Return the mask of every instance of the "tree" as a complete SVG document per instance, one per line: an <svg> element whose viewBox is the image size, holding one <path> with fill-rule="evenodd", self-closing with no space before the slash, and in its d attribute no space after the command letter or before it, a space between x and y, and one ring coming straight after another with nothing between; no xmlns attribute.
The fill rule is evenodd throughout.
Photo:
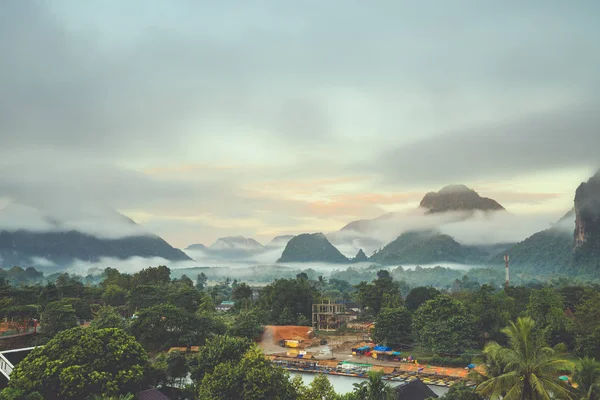
<svg viewBox="0 0 600 400"><path fill-rule="evenodd" d="M185 354L179 351L173 351L168 353L166 361L167 363L167 373L172 381L179 381L180 384L185 377L186 377L189 371L189 368L186 361Z"/></svg>
<svg viewBox="0 0 600 400"><path fill-rule="evenodd" d="M268 314L270 320L279 324L288 323L295 324L297 314L302 314L309 319L312 317L312 305L318 297L318 293L308 280L302 278L298 279L279 279L264 287L259 296L257 305ZM287 309L283 319L280 315Z"/></svg>
<svg viewBox="0 0 600 400"><path fill-rule="evenodd" d="M218 364L212 372L205 375L198 389L198 399L215 400L241 400L254 399L295 400L297 396L287 371L275 366L265 358L259 347L253 346L244 354L239 363L225 362Z"/></svg>
<svg viewBox="0 0 600 400"><path fill-rule="evenodd" d="M473 295L469 305L475 320L476 330L480 333L481 345L491 338L494 340L501 340L500 331L503 327L507 325L511 318L511 311L514 306L514 300L506 295L503 291L497 291L490 285L484 284Z"/></svg>
<svg viewBox="0 0 600 400"><path fill-rule="evenodd" d="M381 270L376 273L378 278L371 283L362 282L354 288L358 290L357 299L362 308L367 308L375 315L377 315L382 307L387 306L396 307L403 304L401 297L399 283L392 279L388 271L384 270Z"/></svg>
<svg viewBox="0 0 600 400"><path fill-rule="evenodd" d="M95 329L115 328L124 329L125 327L125 322L122 316L118 314L116 310L112 307L108 306L104 306L99 309L94 318L91 322L90 326Z"/></svg>
<svg viewBox="0 0 600 400"><path fill-rule="evenodd" d="M208 280L207 276L202 272L203 273L198 274L197 277L196 284L196 288L200 290L204 290L205 287Z"/></svg>
<svg viewBox="0 0 600 400"><path fill-rule="evenodd" d="M235 319L228 331L229 335L234 336L247 338L255 341L260 339L264 331L264 326L260 322L259 318L255 311L242 311Z"/></svg>
<svg viewBox="0 0 600 400"><path fill-rule="evenodd" d="M526 314L535 321L539 335L543 336L543 340L549 341L551 345L555 345L561 342L565 342L571 346L573 339L571 335L572 327L572 323L564 315L563 297L551 288L544 288L540 290L532 290L527 308Z"/></svg>
<svg viewBox="0 0 600 400"><path fill-rule="evenodd" d="M61 298L67 297L72 298L77 298L82 296L84 287L82 282L66 273L62 273L57 277L56 282L56 287Z"/></svg>
<svg viewBox="0 0 600 400"><path fill-rule="evenodd" d="M45 400L67 400L84 399L96 394L113 396L138 391L143 388L144 373L148 364L147 354L139 343L131 336L119 329L91 329L75 328L60 333L44 346L35 348L12 372L8 387L28 393L39 392Z"/></svg>
<svg viewBox="0 0 600 400"><path fill-rule="evenodd" d="M106 288L111 285L119 286L124 289L128 289L131 287L131 283L132 279L131 275L123 274L118 270L114 268L107 267L104 271L102 275L103 275L104 279L101 283L101 287Z"/></svg>
<svg viewBox="0 0 600 400"><path fill-rule="evenodd" d="M245 299L252 299L252 289L244 282L242 282L242 283L232 288L232 300L237 301L239 301Z"/></svg>
<svg viewBox="0 0 600 400"><path fill-rule="evenodd" d="M102 300L106 305L111 306L121 306L126 304L127 297L128 291L119 286L112 284L114 285L108 285L105 289L102 295Z"/></svg>
<svg viewBox="0 0 600 400"><path fill-rule="evenodd" d="M438 290L430 286L426 287L424 286L413 288L410 292L409 292L405 300L407 309L408 309L414 312L421 305L427 301L432 299L441 293Z"/></svg>
<svg viewBox="0 0 600 400"><path fill-rule="evenodd" d="M310 384L307 386L304 385L300 376L296 376L293 381L293 384L298 394L298 400L338 400L339 398L327 376L323 374L317 374Z"/></svg>
<svg viewBox="0 0 600 400"><path fill-rule="evenodd" d="M218 364L229 362L234 363L238 363L246 352L252 346L252 342L248 339L221 335L217 335L208 340L203 348L202 346L197 356L190 361L190 366L192 379L198 384L202 381L205 375L212 372Z"/></svg>
<svg viewBox="0 0 600 400"><path fill-rule="evenodd" d="M60 301L53 301L55 302L48 303L41 314L41 327L43 335L47 338L51 338L60 332L77 326L77 317L73 306Z"/></svg>
<svg viewBox="0 0 600 400"><path fill-rule="evenodd" d="M473 388L466 386L464 383L460 382L455 384L450 387L449 391L439 398L441 400L483 400L483 398L473 390Z"/></svg>
<svg viewBox="0 0 600 400"><path fill-rule="evenodd" d="M150 267L137 272L132 276L132 286L141 285L157 285L166 284L170 283L170 269L165 266L160 266L156 267Z"/></svg>
<svg viewBox="0 0 600 400"><path fill-rule="evenodd" d="M473 318L464 305L446 295L440 295L426 302L418 308L413 317L413 332L414 336L422 346L437 353L457 353L462 351L468 347L472 341L474 334L474 329Z"/></svg>
<svg viewBox="0 0 600 400"><path fill-rule="evenodd" d="M573 381L579 385L578 389L584 395L586 400L596 399L600 398L600 363L593 358L586 357L579 360L579 364L576 366L573 377Z"/></svg>
<svg viewBox="0 0 600 400"><path fill-rule="evenodd" d="M517 318L516 324L512 322L501 331L508 337L508 347L500 347L493 343L486 345L495 347L496 356L504 362L506 372L483 382L477 386L477 392L482 395L493 399L502 398L506 400L523 399L572 398L571 394L568 388L557 380L557 376L563 371L573 369L572 363L556 358L554 350L541 344L534 336L535 321L528 317Z"/></svg>
<svg viewBox="0 0 600 400"><path fill-rule="evenodd" d="M393 345L411 342L411 314L406 308L401 307L399 308L385 308L380 311L376 318L373 333L373 341L387 345Z"/></svg>
<svg viewBox="0 0 600 400"><path fill-rule="evenodd" d="M354 383L355 389L353 393L357 399L366 400L393 400L395 394L394 389L383 381L383 372L379 371L369 371L367 381L359 383Z"/></svg>
<svg viewBox="0 0 600 400"><path fill-rule="evenodd" d="M135 285L131 290L128 297L127 304L130 310L133 311L166 303L169 292L163 287L156 285Z"/></svg>
<svg viewBox="0 0 600 400"><path fill-rule="evenodd" d="M190 345L202 345L208 334L211 327L206 324L201 324L195 315L177 307L171 304L161 304L146 308L141 310L133 321L130 326L130 331L144 347L152 350L156 350L173 346Z"/></svg>

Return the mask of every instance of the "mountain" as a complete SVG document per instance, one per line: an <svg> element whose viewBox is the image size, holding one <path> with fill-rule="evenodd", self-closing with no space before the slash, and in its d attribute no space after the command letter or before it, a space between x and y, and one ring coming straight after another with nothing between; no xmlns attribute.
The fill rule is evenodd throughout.
<svg viewBox="0 0 600 400"><path fill-rule="evenodd" d="M317 233L313 234L302 234L294 237L288 242L280 258L277 263L289 262L314 262L337 263L347 263L351 261L341 253L338 249L334 247L322 233Z"/></svg>
<svg viewBox="0 0 600 400"><path fill-rule="evenodd" d="M12 202L0 211L0 266L46 266L49 262L62 266L66 266L78 260L86 262L96 262L105 257L123 259L134 257L151 258L157 257L172 261L192 260L184 252L173 247L157 235L147 232L132 220L114 210L103 207L82 206L69 207L65 205L62 213L51 207L47 208L37 205Z"/></svg>
<svg viewBox="0 0 600 400"><path fill-rule="evenodd" d="M596 276L600 275L600 171L586 182L581 183L576 191L574 199L574 207L550 228L537 233L507 250L510 257L510 268L517 273L536 274L558 273L567 275ZM498 254L492 261L492 265L501 265L502 254Z"/></svg>
<svg viewBox="0 0 600 400"><path fill-rule="evenodd" d="M599 171L586 182L581 183L576 192L574 201L575 217L574 246L574 252L573 257L574 265L580 269L591 273L600 274L600 171Z"/></svg>
<svg viewBox="0 0 600 400"><path fill-rule="evenodd" d="M376 227L377 223L381 221L392 220L396 215L396 213L387 213L373 219L365 219L361 220L353 221L349 223L340 229L340 231L352 231L362 233L367 233L370 228Z"/></svg>
<svg viewBox="0 0 600 400"><path fill-rule="evenodd" d="M4 230L0 232L0 264L6 267L17 265L25 266L38 265L44 259L58 265L67 265L77 260L88 262L96 262L105 257L123 259L134 257L151 258L158 257L172 261L179 261L192 260L184 252L171 246L161 238L155 235L126 237L112 239L100 238L84 233L72 230L67 232L35 232L20 230L11 232Z"/></svg>
<svg viewBox="0 0 600 400"><path fill-rule="evenodd" d="M233 236L231 237L225 237L217 239L209 248L212 250L222 251L225 250L238 250L257 251L261 251L265 247L254 239L250 238L246 238L242 236Z"/></svg>
<svg viewBox="0 0 600 400"><path fill-rule="evenodd" d="M192 244L188 246L187 246L185 250L200 251L206 251L207 249L207 247L203 244L197 243L199 244Z"/></svg>
<svg viewBox="0 0 600 400"><path fill-rule="evenodd" d="M566 271L572 262L573 238L572 232L557 226L554 227L538 232L504 251L499 253L490 260L490 265L499 267L504 264L503 257L506 252L510 257L509 264L512 272L521 273L534 274L547 272L552 273Z"/></svg>
<svg viewBox="0 0 600 400"><path fill-rule="evenodd" d="M417 264L431 264L441 262L445 262L465 264L475 264L485 262L489 257L497 252L499 247L503 248L510 245L478 246L472 246L462 245L450 236L429 230L431 231L412 231L403 233L396 239L375 253L370 259L370 261L386 265Z"/></svg>
<svg viewBox="0 0 600 400"><path fill-rule="evenodd" d="M236 260L245 259L247 260L252 257L263 253L267 248L254 239L241 236L231 236L217 239L211 246L207 247L201 244L194 244L187 247L186 250L191 251L198 251L203 253L203 255L216 260L229 259Z"/></svg>
<svg viewBox="0 0 600 400"><path fill-rule="evenodd" d="M368 258L362 249L359 249L359 250L354 258L351 259L351 262L355 263L366 262L368 261Z"/></svg>
<svg viewBox="0 0 600 400"><path fill-rule="evenodd" d="M477 192L464 185L447 185L437 192L429 192L423 198L420 203L420 207L426 209L428 213L439 213L451 211L499 211L506 210L499 203L492 199L480 196Z"/></svg>
<svg viewBox="0 0 600 400"><path fill-rule="evenodd" d="M275 237L264 247L269 249L276 248L285 247L290 240L295 236L293 235L283 235Z"/></svg>

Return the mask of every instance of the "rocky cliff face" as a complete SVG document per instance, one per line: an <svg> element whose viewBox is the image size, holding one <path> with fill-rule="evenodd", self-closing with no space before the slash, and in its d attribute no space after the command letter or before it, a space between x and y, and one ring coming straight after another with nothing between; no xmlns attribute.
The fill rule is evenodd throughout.
<svg viewBox="0 0 600 400"><path fill-rule="evenodd" d="M429 213L435 213L451 211L499 211L505 209L501 205L494 200L489 198L481 197L478 193L464 185L449 185L436 192L430 192L425 195L420 204L420 206L428 210Z"/></svg>
<svg viewBox="0 0 600 400"><path fill-rule="evenodd" d="M581 184L576 191L575 198L575 219L574 246L575 250L585 247L595 248L600 247L600 171L587 181Z"/></svg>

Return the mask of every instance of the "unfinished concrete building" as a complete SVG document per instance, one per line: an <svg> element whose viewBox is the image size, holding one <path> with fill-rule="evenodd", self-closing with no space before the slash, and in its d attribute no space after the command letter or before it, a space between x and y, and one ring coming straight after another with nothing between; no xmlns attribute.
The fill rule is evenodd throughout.
<svg viewBox="0 0 600 400"><path fill-rule="evenodd" d="M321 303L312 305L312 321L313 329L323 331L335 331L343 327L345 327L348 322L353 316L349 313L346 312L345 305L336 303L329 300L323 300Z"/></svg>

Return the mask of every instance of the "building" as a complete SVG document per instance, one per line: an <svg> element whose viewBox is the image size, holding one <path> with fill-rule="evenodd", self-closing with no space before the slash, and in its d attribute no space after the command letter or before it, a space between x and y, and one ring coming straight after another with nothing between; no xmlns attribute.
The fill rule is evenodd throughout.
<svg viewBox="0 0 600 400"><path fill-rule="evenodd" d="M12 350L8 350L0 352L0 391L7 386L10 379L10 375L15 367L36 347L30 347L28 348L24 348Z"/></svg>
<svg viewBox="0 0 600 400"><path fill-rule="evenodd" d="M419 379L416 379L400 385L395 388L395 398L398 400L425 400L429 398L438 398L438 396L424 383Z"/></svg>
<svg viewBox="0 0 600 400"><path fill-rule="evenodd" d="M234 307L235 303L232 301L223 301L218 305L216 307L216 311L218 311L222 312L227 311Z"/></svg>
<svg viewBox="0 0 600 400"><path fill-rule="evenodd" d="M347 312L344 304L337 303L330 300L323 300L322 303L312 305L312 325L314 330L327 331L335 331L346 326L348 322L356 319L357 317L355 313Z"/></svg>

